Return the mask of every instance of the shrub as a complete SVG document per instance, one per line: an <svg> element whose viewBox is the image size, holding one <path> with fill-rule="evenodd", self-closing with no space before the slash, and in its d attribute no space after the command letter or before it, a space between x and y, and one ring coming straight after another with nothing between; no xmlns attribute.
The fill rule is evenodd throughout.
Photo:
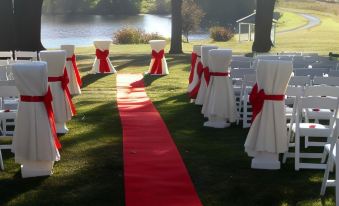
<svg viewBox="0 0 339 206"><path fill-rule="evenodd" d="M166 39L157 33L146 33L144 30L136 28L129 27L125 27L114 33L113 38L114 43L119 44L146 44L151 40Z"/></svg>
<svg viewBox="0 0 339 206"><path fill-rule="evenodd" d="M210 37L215 41L228 41L234 37L234 31L232 29L224 27L213 27L211 28L210 29Z"/></svg>

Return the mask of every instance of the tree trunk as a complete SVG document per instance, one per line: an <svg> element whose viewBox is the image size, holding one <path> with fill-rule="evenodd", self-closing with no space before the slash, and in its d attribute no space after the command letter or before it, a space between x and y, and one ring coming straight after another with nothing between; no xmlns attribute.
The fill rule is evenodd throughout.
<svg viewBox="0 0 339 206"><path fill-rule="evenodd" d="M171 47L169 53L174 54L179 54L183 53L182 48L182 15L181 11L182 5L182 0L171 0L172 12L172 22L171 41Z"/></svg>
<svg viewBox="0 0 339 206"><path fill-rule="evenodd" d="M271 48L273 45L271 38L272 21L273 17L274 8L276 0L257 0L255 26L255 39L252 47L252 51L255 52L269 52Z"/></svg>
<svg viewBox="0 0 339 206"><path fill-rule="evenodd" d="M16 40L16 50L29 51L40 51L45 49L41 42L41 15L43 0L15 0L14 5L15 28Z"/></svg>
<svg viewBox="0 0 339 206"><path fill-rule="evenodd" d="M1 27L0 36L0 51L9 51L14 49L14 32L13 28L14 20L13 9L12 0L1 0L0 3L0 23Z"/></svg>

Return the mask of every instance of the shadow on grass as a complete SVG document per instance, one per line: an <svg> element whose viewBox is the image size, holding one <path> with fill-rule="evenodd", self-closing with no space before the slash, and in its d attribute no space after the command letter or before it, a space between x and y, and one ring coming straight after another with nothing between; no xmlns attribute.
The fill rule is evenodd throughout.
<svg viewBox="0 0 339 206"><path fill-rule="evenodd" d="M187 103L186 94L178 94L159 101L153 101L167 125L188 169L199 195L202 200L204 205L220 205L221 202L227 205L280 205L284 204L291 205L295 205L300 202L311 201L316 199L320 200L319 194L321 182L314 181L313 177L322 177L323 171L303 171L295 172L293 160L289 160L287 163L282 165L282 169L276 171L254 170L250 168L251 160L244 151L244 144L248 130L235 125L224 129L217 129L202 127L205 120L201 114L201 107L196 105ZM330 193L327 198L332 196Z"/></svg>
<svg viewBox="0 0 339 206"><path fill-rule="evenodd" d="M14 177L0 180L0 205L105 205L109 205L124 206L124 201L122 147L122 134L120 121L116 106L114 101L103 102L91 101L83 101L83 106L90 105L94 103L99 105L84 113L79 113L80 117L85 116L85 119L76 117L70 124L70 133L62 137L61 141L63 148L61 151L61 161L55 163L54 170L54 175L47 177L24 179L20 178L20 171L16 173ZM74 126L81 128L91 127L91 131L78 131Z"/></svg>

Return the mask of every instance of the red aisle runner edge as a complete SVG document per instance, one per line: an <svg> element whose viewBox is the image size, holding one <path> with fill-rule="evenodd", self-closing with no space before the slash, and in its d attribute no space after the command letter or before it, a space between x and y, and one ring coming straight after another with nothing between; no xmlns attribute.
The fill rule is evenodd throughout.
<svg viewBox="0 0 339 206"><path fill-rule="evenodd" d="M196 192L185 165L177 149L167 128L160 115L146 94L142 75L124 74L117 75L117 102L123 129L123 152L124 168L125 196L126 206L203 206Z"/></svg>

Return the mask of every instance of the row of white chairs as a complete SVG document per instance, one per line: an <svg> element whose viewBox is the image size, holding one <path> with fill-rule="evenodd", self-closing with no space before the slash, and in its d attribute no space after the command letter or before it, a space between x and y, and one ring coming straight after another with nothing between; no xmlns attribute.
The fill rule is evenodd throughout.
<svg viewBox="0 0 339 206"><path fill-rule="evenodd" d="M0 51L0 59L7 60L38 60L38 52L36 51Z"/></svg>

